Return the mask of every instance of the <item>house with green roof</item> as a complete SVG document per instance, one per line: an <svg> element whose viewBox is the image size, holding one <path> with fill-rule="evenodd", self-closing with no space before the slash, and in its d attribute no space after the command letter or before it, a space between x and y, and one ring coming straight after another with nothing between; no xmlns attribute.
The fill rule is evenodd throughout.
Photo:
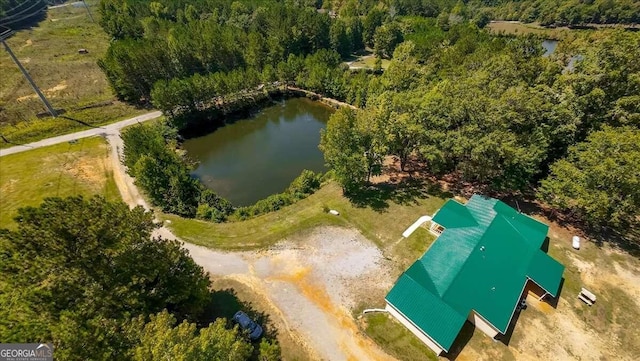
<svg viewBox="0 0 640 361"><path fill-rule="evenodd" d="M548 230L548 226L515 210L499 200L478 195L474 195L465 205L451 199L433 215L430 230L438 237L426 252L402 274L386 297L386 310L410 330L437 354L449 351L464 323L468 320L492 338L506 333L522 297L526 297L525 290L531 282L544 292L541 299L547 295L558 297L564 266L548 255L542 249Z"/></svg>

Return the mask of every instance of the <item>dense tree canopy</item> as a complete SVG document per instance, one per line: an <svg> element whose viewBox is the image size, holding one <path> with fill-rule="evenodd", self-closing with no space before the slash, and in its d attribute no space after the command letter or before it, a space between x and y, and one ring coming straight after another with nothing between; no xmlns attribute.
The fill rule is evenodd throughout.
<svg viewBox="0 0 640 361"><path fill-rule="evenodd" d="M418 42L408 41L397 47L391 65L380 77L370 79L366 106L360 111L337 112L330 121L321 143L328 164L346 189L365 183L367 178L365 154L361 141L369 137L368 129L375 128L377 155L392 155L398 158L402 168L410 155L418 157L431 173L437 175L454 175L457 179L484 187L489 191L528 191L547 175L551 164L565 157L569 148L604 126L610 126L608 133L623 132L630 139L630 129L637 129L640 124L640 67L636 60L640 55L640 36L636 33L620 31L591 33L563 44L552 57L543 58L539 39L532 37L493 37L468 25L458 24L445 31L419 19L412 19L407 23L415 25L412 35ZM618 206L583 197L575 189L587 189L577 177L572 191L569 170L586 168L592 165L578 164L568 168L578 157L573 150L569 158L552 166L553 172L565 171L553 176L556 182L546 181L542 194L556 206L567 209L591 223L621 228L636 217L638 207L629 184L609 182L611 188L602 188L599 197L608 199ZM634 176L623 179L623 172L638 171L620 168L611 175L633 185ZM619 154L633 154L630 147L622 147ZM365 122L369 127L357 126Z"/></svg>
<svg viewBox="0 0 640 361"><path fill-rule="evenodd" d="M616 23L635 24L640 23L640 1L634 0L594 0L590 1L574 0L470 0L466 1L454 0L390 0L387 4L388 14L393 15L415 15L434 18L440 15L448 19L454 17L470 19L486 23L488 17L497 20L519 20L525 22L539 22L545 25L571 25L595 23L610 24ZM378 1L368 1L349 0L327 2L342 15L366 14L376 7L380 6Z"/></svg>
<svg viewBox="0 0 640 361"><path fill-rule="evenodd" d="M154 227L151 213L145 213L140 207L130 210L124 203L109 203L100 198L85 200L80 197L46 199L41 206L20 209L16 219L18 226L17 230L0 230L0 271L3 276L0 282L0 338L3 342L52 341L56 348L56 360L128 360L130 349L140 343L135 335L128 332L131 319L137 317L143 318L166 309L178 319L197 319L209 298L209 280L200 267L195 264L178 242L151 238L151 232Z"/></svg>
<svg viewBox="0 0 640 361"><path fill-rule="evenodd" d="M187 77L197 74L224 73L243 68L261 73L266 65L276 67L278 63L286 60L290 54L303 55L330 47L330 19L328 15L320 13L314 7L300 3L269 0L250 2L232 2L224 0L158 1L103 0L100 5L101 25L115 40L100 63L117 95L126 101L137 102L147 100L155 81ZM344 52L350 52L354 46L351 41L343 44L341 38L359 37L359 24L347 23L340 29L334 27L334 46Z"/></svg>
<svg viewBox="0 0 640 361"><path fill-rule="evenodd" d="M252 345L244 340L240 335L240 331L236 328L231 331L225 328L226 324L223 319L218 319L207 327L198 329L194 323L183 322L177 325L175 317L164 311L155 315L151 315L149 322L145 323L145 319L141 317L133 322L130 331L139 342L130 352L132 361L180 360L189 361L206 361L217 360L240 361L246 360L251 356L253 349Z"/></svg>
<svg viewBox="0 0 640 361"><path fill-rule="evenodd" d="M596 227L606 226L625 229L638 223L640 215L640 129L631 127L619 128L606 127L602 130L592 133L587 137L586 141L571 147L567 158L556 161L551 167L551 172L548 178L543 180L539 192L542 198L550 204L564 211L568 211L585 220L590 225Z"/></svg>
<svg viewBox="0 0 640 361"><path fill-rule="evenodd" d="M605 126L637 128L640 124L640 34L616 29L576 33L562 41L552 56L544 56L540 37L495 35L478 27L486 24L489 18L551 19L546 23L635 22L638 2L619 1L579 3L580 17L567 18L568 5L553 0L525 1L428 1L396 0L386 4L370 1L346 1L323 4L336 12L317 11L315 3L257 1L253 2L230 2L221 0L138 2L123 0L103 1L103 26L115 39L101 64L120 98L136 102L149 99L169 116L173 126L181 128L190 122L211 122L212 114L226 114L231 104L266 96L281 84L294 85L358 106L359 110L341 110L332 117L320 143L326 162L346 191L364 185L380 168L385 156L397 156L404 171L410 158L418 159L426 171L476 185L487 191L529 192L548 176L551 165L565 157L569 148ZM200 197L188 178L189 168L175 151L166 151L166 138L160 156L135 157L137 165L129 164L129 170L145 176L151 199L177 199L165 210L219 220L230 210L215 197ZM386 71L349 70L340 60L364 46L370 46L378 57L392 58ZM253 210L239 209L235 212L241 220L262 209L276 209L290 201L283 195L265 201ZM169 177L157 177L161 171Z"/></svg>

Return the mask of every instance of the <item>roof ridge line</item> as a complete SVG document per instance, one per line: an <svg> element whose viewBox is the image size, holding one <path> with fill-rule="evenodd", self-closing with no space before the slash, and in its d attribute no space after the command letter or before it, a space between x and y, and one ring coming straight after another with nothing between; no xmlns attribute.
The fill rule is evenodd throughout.
<svg viewBox="0 0 640 361"><path fill-rule="evenodd" d="M454 284L460 275L461 271L469 261L471 254L477 249L479 244L482 237L477 237L478 240L472 250L467 255L467 256L462 264L456 273L455 277L452 280L448 285L444 291L441 297L442 298L444 298L446 293L448 292L452 284ZM493 221L493 218L491 222L490 225ZM474 227L479 227L479 225Z"/></svg>

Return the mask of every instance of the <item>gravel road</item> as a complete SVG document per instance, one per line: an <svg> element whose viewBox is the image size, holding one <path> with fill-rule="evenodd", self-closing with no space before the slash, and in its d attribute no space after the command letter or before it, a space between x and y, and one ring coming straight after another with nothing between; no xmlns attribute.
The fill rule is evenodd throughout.
<svg viewBox="0 0 640 361"><path fill-rule="evenodd" d="M244 283L256 292L267 296L285 319L285 324L300 334L307 345L317 353L321 359L334 361L347 360L393 360L369 339L360 333L351 314L351 308L372 296L381 297L391 285L390 266L376 246L354 230L335 227L320 227L309 232L281 242L268 250L229 253L214 251L207 248L189 244L185 244L194 260L215 277L228 277Z"/></svg>
<svg viewBox="0 0 640 361"><path fill-rule="evenodd" d="M163 114L159 111L155 111L118 122L109 124L101 127L98 127L83 131L50 138L28 144L15 146L10 148L0 149L0 156L8 155L38 148L57 144L79 139L99 135L119 135L120 129L141 122L143 122L160 117Z"/></svg>
<svg viewBox="0 0 640 361"><path fill-rule="evenodd" d="M393 360L368 338L361 334L351 314L351 309L357 305L381 300L385 291L391 287L390 265L377 247L355 230L333 227L321 227L280 242L268 250L240 252L223 252L183 242L183 246L198 264L215 277L227 277L241 282L260 294L265 295L278 310L276 317L280 317L289 330L301 335L306 345L318 359L333 361L352 360ZM109 143L115 181L124 201L132 207L140 205L146 209L151 210L120 161L123 145L120 136L120 129L129 125L156 118L162 114L154 112L103 127L47 139L26 145L0 150L0 156L96 135L104 135ZM178 239L168 228L162 227L154 231L154 235L169 239Z"/></svg>

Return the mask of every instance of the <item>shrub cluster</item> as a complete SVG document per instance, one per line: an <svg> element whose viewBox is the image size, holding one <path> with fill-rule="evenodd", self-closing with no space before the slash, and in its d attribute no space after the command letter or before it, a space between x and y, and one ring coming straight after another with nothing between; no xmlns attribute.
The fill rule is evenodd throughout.
<svg viewBox="0 0 640 361"><path fill-rule="evenodd" d="M322 173L315 173L309 170L303 170L300 176L297 177L284 192L272 195L264 199L260 200L251 206L241 207L236 210L235 215L238 219L243 220L256 216L278 210L299 200L306 198L320 188L322 176Z"/></svg>

